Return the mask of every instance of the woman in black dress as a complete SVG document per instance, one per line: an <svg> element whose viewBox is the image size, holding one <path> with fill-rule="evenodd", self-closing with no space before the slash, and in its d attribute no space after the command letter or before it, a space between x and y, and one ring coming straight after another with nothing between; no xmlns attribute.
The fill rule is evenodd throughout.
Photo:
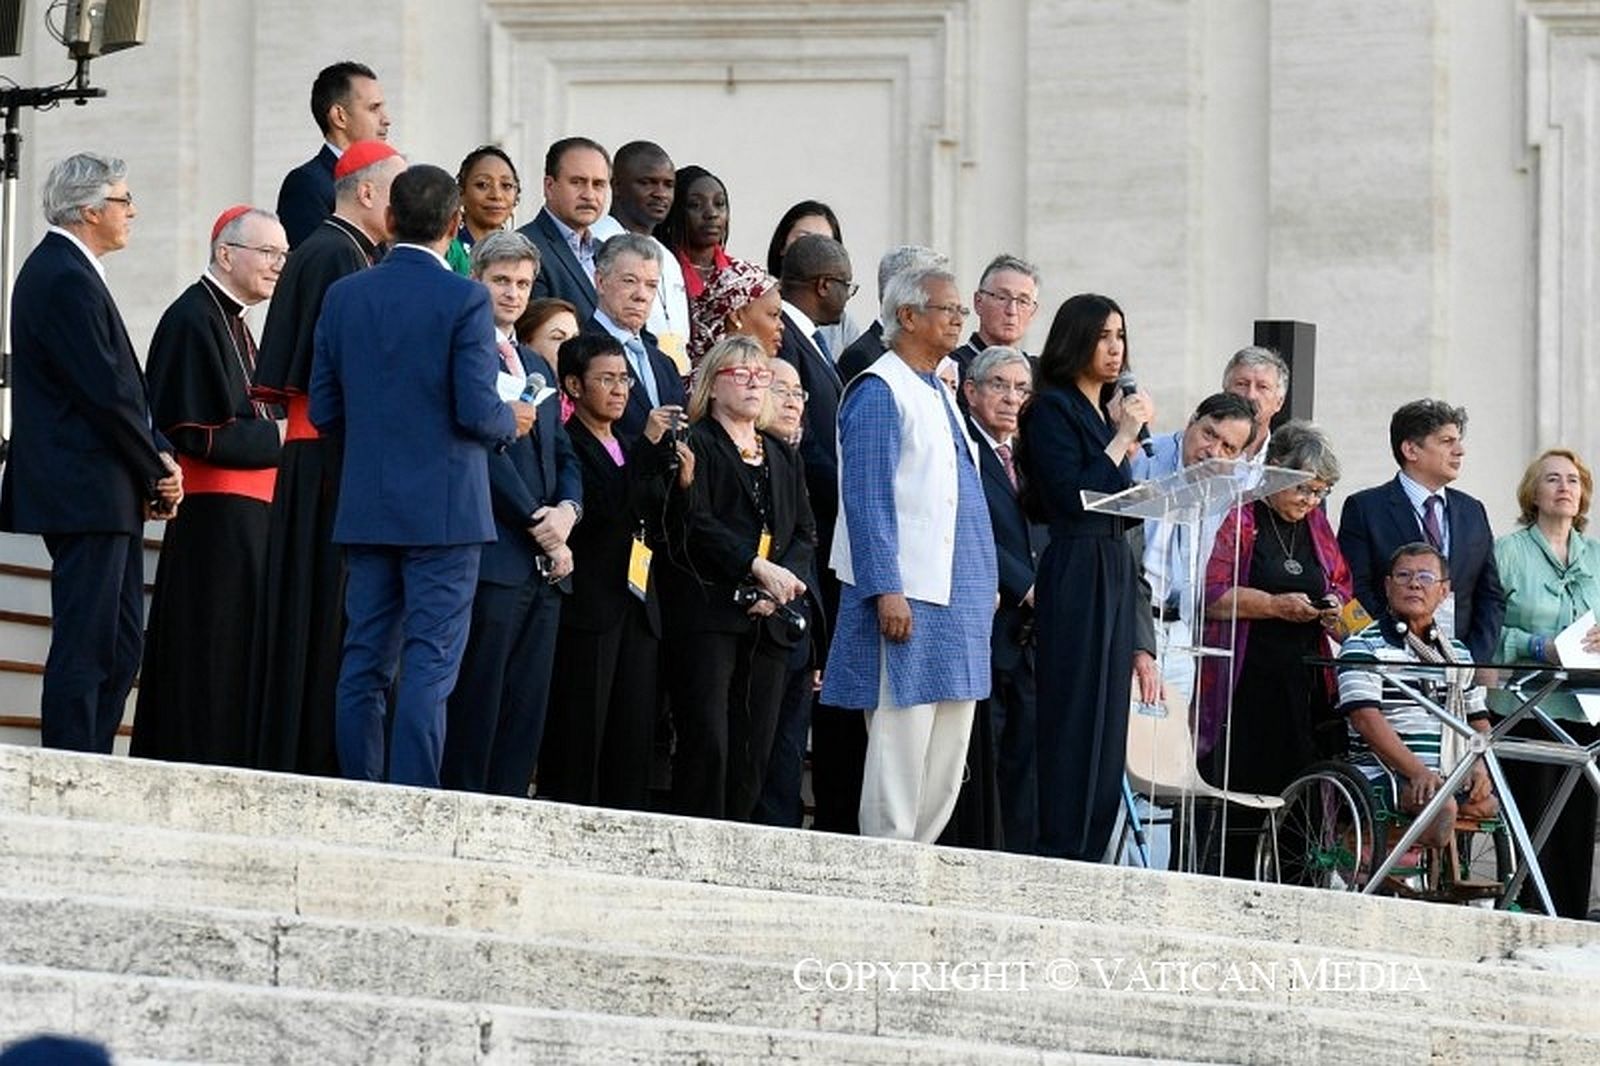
<svg viewBox="0 0 1600 1066"><path fill-rule="evenodd" d="M1128 456L1152 410L1146 393L1122 394L1116 380L1128 367L1124 318L1115 300L1085 293L1067 300L1056 314L1038 364L1039 391L1019 419L1019 464L1024 476L1024 499L1034 520L1050 524L1050 543L1040 560L1036 584L1038 780L1041 854L1097 861L1105 856L1120 805L1132 680L1138 669L1142 698L1154 702L1159 686L1151 647L1134 651L1140 611L1149 631L1149 606L1140 588L1139 565L1125 536L1125 520L1083 510L1081 490L1115 493L1132 485Z"/></svg>
<svg viewBox="0 0 1600 1066"><path fill-rule="evenodd" d="M755 339L733 335L715 344L701 361L690 400L688 441L696 459L696 477L685 519L668 530L671 560L660 566L668 681L676 739L673 761L673 802L679 813L747 821L758 800L773 741L789 649L804 636L774 616L775 608L806 592L799 575L811 566L816 537L798 453L777 436L756 428L774 376L767 357ZM764 597L749 605L741 597L755 590Z"/></svg>
<svg viewBox="0 0 1600 1066"><path fill-rule="evenodd" d="M655 579L645 570L644 597L630 590L629 563L637 550L660 550L664 526L682 511L684 496L694 479L694 458L687 446L668 437L670 411L657 408L647 421L642 436L629 444L611 431L627 404L631 379L622 347L612 336L583 334L561 343L558 356L562 390L574 405L566 427L582 471L586 517L571 532L567 544L573 555L572 592L563 602L549 717L541 752L540 793L556 800L625 809L647 810L650 757L657 699L657 664L662 627Z"/></svg>

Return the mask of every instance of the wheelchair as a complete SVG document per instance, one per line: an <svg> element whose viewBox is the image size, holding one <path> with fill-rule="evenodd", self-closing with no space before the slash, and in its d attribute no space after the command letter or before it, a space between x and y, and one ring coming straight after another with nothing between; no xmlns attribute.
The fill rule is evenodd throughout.
<svg viewBox="0 0 1600 1066"><path fill-rule="evenodd" d="M1398 840L1412 817L1400 811L1398 778L1388 767L1374 780L1351 762L1330 759L1308 767L1282 792L1283 806L1270 814L1255 842L1257 880L1351 892L1363 891L1389 852L1389 841ZM1510 836L1502 818L1458 818L1450 845L1444 848L1415 847L1395 865L1376 892L1408 898L1452 902L1495 900L1500 907L1515 870Z"/></svg>

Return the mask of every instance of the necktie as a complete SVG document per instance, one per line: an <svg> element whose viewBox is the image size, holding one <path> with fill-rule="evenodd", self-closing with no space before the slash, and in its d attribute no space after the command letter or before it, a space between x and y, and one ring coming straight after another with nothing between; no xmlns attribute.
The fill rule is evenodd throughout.
<svg viewBox="0 0 1600 1066"><path fill-rule="evenodd" d="M629 355L629 361L635 378L644 387L652 409L661 405L654 373L640 338L634 337L625 342L625 347Z"/></svg>
<svg viewBox="0 0 1600 1066"><path fill-rule="evenodd" d="M1440 502L1437 496L1428 496L1424 502L1424 510L1423 529L1426 536L1431 545L1442 552L1444 548L1443 534L1439 514L1439 508Z"/></svg>
<svg viewBox="0 0 1600 1066"><path fill-rule="evenodd" d="M1018 482L1014 464L1012 446L1008 443L997 444L995 449L1013 489L1018 489Z"/></svg>
<svg viewBox="0 0 1600 1066"><path fill-rule="evenodd" d="M523 372L522 365L515 349L508 341L501 338L498 342L498 347L506 372L516 376L522 376Z"/></svg>
<svg viewBox="0 0 1600 1066"><path fill-rule="evenodd" d="M829 363L833 363L833 356L825 338L823 331L820 328L813 333L812 338L817 348Z"/></svg>

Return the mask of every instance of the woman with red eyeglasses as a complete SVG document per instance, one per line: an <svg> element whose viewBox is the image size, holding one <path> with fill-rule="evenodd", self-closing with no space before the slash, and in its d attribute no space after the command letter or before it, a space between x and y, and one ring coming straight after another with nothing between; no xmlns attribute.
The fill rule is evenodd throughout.
<svg viewBox="0 0 1600 1066"><path fill-rule="evenodd" d="M689 403L688 443L695 456L696 473L685 518L667 530L669 558L658 567L675 738L672 791L675 810L690 815L748 821L760 793L774 734L789 650L806 635L795 624L788 604L806 590L797 574L809 571L817 537L798 454L785 441L756 427L774 377L762 345L747 336L730 336L713 346L699 365Z"/></svg>

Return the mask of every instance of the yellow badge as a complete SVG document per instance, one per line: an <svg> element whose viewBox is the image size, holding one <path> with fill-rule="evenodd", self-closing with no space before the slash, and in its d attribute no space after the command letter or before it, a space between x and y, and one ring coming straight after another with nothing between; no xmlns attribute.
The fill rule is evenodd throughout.
<svg viewBox="0 0 1600 1066"><path fill-rule="evenodd" d="M650 569L653 553L641 537L636 536L632 540L627 572L628 590L642 601L647 597Z"/></svg>
<svg viewBox="0 0 1600 1066"><path fill-rule="evenodd" d="M764 528L762 531L758 544L758 556L764 560L769 560L772 547L772 536L770 532Z"/></svg>
<svg viewBox="0 0 1600 1066"><path fill-rule="evenodd" d="M662 332L656 339L658 348L674 363L680 376L688 376L690 368L686 350L686 340L684 336L676 332Z"/></svg>

